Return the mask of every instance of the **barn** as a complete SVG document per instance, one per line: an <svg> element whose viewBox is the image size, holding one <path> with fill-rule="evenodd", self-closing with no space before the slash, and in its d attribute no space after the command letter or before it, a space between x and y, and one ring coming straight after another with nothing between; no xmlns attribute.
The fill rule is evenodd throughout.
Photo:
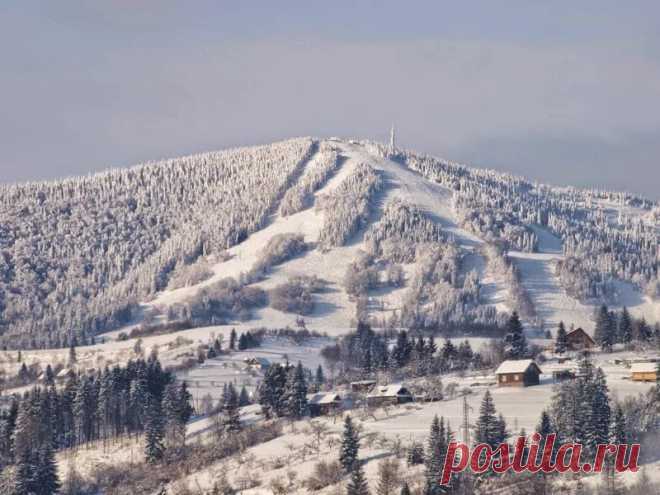
<svg viewBox="0 0 660 495"><path fill-rule="evenodd" d="M655 382L658 378L658 364L651 362L642 362L640 363L633 363L631 366L631 380L636 381Z"/></svg>
<svg viewBox="0 0 660 495"><path fill-rule="evenodd" d="M501 363L495 372L497 379L498 386L517 386L524 387L539 384L541 371L537 364L530 358L525 360L507 360Z"/></svg>
<svg viewBox="0 0 660 495"><path fill-rule="evenodd" d="M413 397L411 392L406 387L401 384L396 384L392 385L382 386L375 387L373 391L367 396L367 402L370 407L377 407L385 405L393 405L407 403L413 401Z"/></svg>

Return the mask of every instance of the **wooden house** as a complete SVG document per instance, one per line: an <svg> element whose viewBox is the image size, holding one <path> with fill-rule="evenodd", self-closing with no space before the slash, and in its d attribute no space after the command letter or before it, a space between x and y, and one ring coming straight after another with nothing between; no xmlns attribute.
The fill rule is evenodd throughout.
<svg viewBox="0 0 660 495"><path fill-rule="evenodd" d="M367 402L370 407L377 407L385 405L393 405L407 403L413 401L413 397L411 392L406 387L401 384L392 384L394 385L379 386L375 387L371 393L367 397Z"/></svg>
<svg viewBox="0 0 660 495"><path fill-rule="evenodd" d="M588 349L595 347L596 343L589 334L580 327L579 327L571 331L566 334L567 350L578 351Z"/></svg>
<svg viewBox="0 0 660 495"><path fill-rule="evenodd" d="M342 399L340 395L336 393L317 393L315 394L311 394L307 397L310 416L314 417L318 416L331 414L342 409Z"/></svg>
<svg viewBox="0 0 660 495"><path fill-rule="evenodd" d="M247 357L242 360L247 369L251 370L260 371L264 371L269 368L271 363L268 359L261 357Z"/></svg>
<svg viewBox="0 0 660 495"><path fill-rule="evenodd" d="M356 393L369 393L376 385L376 380L362 380L360 381L351 382L350 385L351 392Z"/></svg>
<svg viewBox="0 0 660 495"><path fill-rule="evenodd" d="M631 380L636 381L655 382L658 378L658 371L657 364L652 362L642 362L638 363L633 363L631 366Z"/></svg>
<svg viewBox="0 0 660 495"><path fill-rule="evenodd" d="M531 359L523 360L509 360L502 362L495 372L497 379L498 386L517 386L524 387L539 384L541 371L537 364Z"/></svg>

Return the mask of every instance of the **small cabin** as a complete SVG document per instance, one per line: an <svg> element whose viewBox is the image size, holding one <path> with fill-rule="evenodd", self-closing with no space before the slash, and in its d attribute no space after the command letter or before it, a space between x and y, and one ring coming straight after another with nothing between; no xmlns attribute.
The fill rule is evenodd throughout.
<svg viewBox="0 0 660 495"><path fill-rule="evenodd" d="M566 334L567 350L578 351L588 349L595 347L596 343L589 334L580 327L579 327L571 331Z"/></svg>
<svg viewBox="0 0 660 495"><path fill-rule="evenodd" d="M575 369L571 367L572 368L561 368L553 370L552 373L553 382L557 383L569 380L572 380L576 378L576 373Z"/></svg>
<svg viewBox="0 0 660 495"><path fill-rule="evenodd" d="M404 386L400 384L395 384L393 385L381 386L375 387L373 391L367 396L367 404L371 407L377 407L387 405L394 405L406 403L413 401L412 393Z"/></svg>
<svg viewBox="0 0 660 495"><path fill-rule="evenodd" d="M631 379L634 381L653 382L657 381L658 377L658 364L651 362L644 362L640 363L633 363L631 366Z"/></svg>
<svg viewBox="0 0 660 495"><path fill-rule="evenodd" d="M539 384L541 371L537 364L530 358L525 360L507 360L501 363L495 372L497 379L498 386L514 386L525 387Z"/></svg>
<svg viewBox="0 0 660 495"><path fill-rule="evenodd" d="M376 380L362 380L360 381L351 382L350 385L351 392L356 393L369 393L376 385Z"/></svg>
<svg viewBox="0 0 660 495"><path fill-rule="evenodd" d="M247 357L242 360L247 369L251 370L260 371L264 371L269 368L271 364L269 360L265 358L261 357Z"/></svg>
<svg viewBox="0 0 660 495"><path fill-rule="evenodd" d="M311 394L307 397L310 416L314 417L324 415L328 415L341 410L342 404L342 399L340 395L336 393L317 393L315 394Z"/></svg>

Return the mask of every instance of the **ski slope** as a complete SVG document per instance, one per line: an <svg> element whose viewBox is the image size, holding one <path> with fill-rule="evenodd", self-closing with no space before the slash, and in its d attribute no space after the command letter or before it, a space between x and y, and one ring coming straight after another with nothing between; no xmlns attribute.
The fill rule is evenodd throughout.
<svg viewBox="0 0 660 495"><path fill-rule="evenodd" d="M368 146L351 141L327 141L342 157L334 175L315 193L315 197L331 192L361 163L368 163L382 175L384 186L375 199L369 224L378 220L386 203L397 198L415 205L441 226L463 251L462 269L463 274L475 269L480 278L482 303L496 307L498 311L508 312L508 287L503 275L489 272L479 248L484 242L479 237L459 227L453 204L453 192L399 163L369 152ZM364 231L358 231L346 245L323 252L315 248L272 269L265 279L254 285L269 290L295 276L315 275L327 282L327 290L314 295L315 311L304 317L308 328L334 335L341 335L354 326L355 304L343 290L343 278L348 266L364 247L363 240ZM535 253L512 251L507 254L520 270L522 286L528 291L544 329L555 329L559 321L591 331L594 308L567 295L555 274L555 262L563 257L560 239L539 226L533 226L539 238L539 250ZM226 277L239 277L254 265L262 249L274 235L299 232L312 247L317 242L324 220L324 213L311 207L284 218L275 212L265 227L249 236L246 240L228 250L228 258L211 266L213 276L204 282L192 286L163 291L144 304L144 309L164 314L169 305L184 301L206 286ZM656 321L660 316L660 305L643 297L628 284L620 281L618 306L627 305L635 316L646 316L649 321ZM370 315L386 317L399 308L407 290L382 288L371 292L369 306ZM295 325L296 315L285 313L267 307L254 311L254 319L244 323L254 326L282 327ZM414 274L415 264L403 266L407 280ZM318 155L310 160L307 166L314 167Z"/></svg>

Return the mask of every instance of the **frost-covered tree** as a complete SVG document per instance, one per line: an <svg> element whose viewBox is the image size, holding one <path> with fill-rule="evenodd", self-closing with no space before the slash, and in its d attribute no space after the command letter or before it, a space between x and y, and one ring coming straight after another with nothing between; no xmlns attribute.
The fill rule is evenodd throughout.
<svg viewBox="0 0 660 495"><path fill-rule="evenodd" d="M509 319L506 327L505 344L505 355L507 359L523 359L527 354L527 344L522 325L518 316L517 312L514 311Z"/></svg>
<svg viewBox="0 0 660 495"><path fill-rule="evenodd" d="M346 472L352 472L354 466L358 465L359 437L352 420L351 416L347 415L345 418L341 442L339 460L342 466Z"/></svg>

